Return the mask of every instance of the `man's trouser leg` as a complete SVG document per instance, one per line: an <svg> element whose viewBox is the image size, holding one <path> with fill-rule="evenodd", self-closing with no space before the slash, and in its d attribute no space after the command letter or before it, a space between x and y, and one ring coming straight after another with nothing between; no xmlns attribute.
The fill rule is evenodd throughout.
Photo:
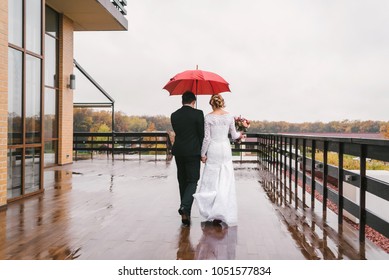
<svg viewBox="0 0 389 280"><path fill-rule="evenodd" d="M196 191L197 183L199 179L200 175L200 156L189 156L184 159L185 180L186 178L185 186L181 203L181 207L183 207L185 212L190 216L193 202L193 195Z"/></svg>

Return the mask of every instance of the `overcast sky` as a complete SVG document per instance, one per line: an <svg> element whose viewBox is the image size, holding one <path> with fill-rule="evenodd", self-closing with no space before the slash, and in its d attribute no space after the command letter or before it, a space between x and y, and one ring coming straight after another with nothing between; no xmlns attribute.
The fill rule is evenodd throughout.
<svg viewBox="0 0 389 280"><path fill-rule="evenodd" d="M130 115L169 115L182 104L180 97L172 96L162 88L174 75L185 70L197 68L217 73L230 83L231 92L223 94L228 110L235 115L241 115L253 120L285 121L294 122L344 120L389 120L389 0L269 0L265 1L257 0L127 0L129 31L115 32L76 32L75 37L75 58L116 101L115 109ZM98 92L94 89L77 73L77 88L74 101L97 101ZM198 108L210 112L209 96L199 96Z"/></svg>

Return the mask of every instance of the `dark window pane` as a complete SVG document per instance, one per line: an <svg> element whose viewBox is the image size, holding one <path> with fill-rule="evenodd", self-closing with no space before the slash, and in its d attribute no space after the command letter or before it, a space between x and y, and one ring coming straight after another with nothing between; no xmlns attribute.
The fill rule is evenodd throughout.
<svg viewBox="0 0 389 280"><path fill-rule="evenodd" d="M57 159L57 147L58 141L54 140L55 141L49 141L45 142L44 157L44 162L45 166L51 166L56 164L57 162L56 157Z"/></svg>
<svg viewBox="0 0 389 280"><path fill-rule="evenodd" d="M53 89L47 88L45 88L45 113L44 118L45 134L45 138L57 138L58 136L57 114L57 91Z"/></svg>
<svg viewBox="0 0 389 280"><path fill-rule="evenodd" d="M41 60L33 56L27 55L26 58L26 143L39 143L41 140L40 134L41 130L40 122L41 120L40 116L41 112L40 110L41 102Z"/></svg>
<svg viewBox="0 0 389 280"><path fill-rule="evenodd" d="M8 199L20 196L22 193L22 185L21 181L22 175L22 149L10 149L8 150L7 167L7 197Z"/></svg>
<svg viewBox="0 0 389 280"><path fill-rule="evenodd" d="M25 194L31 193L36 191L39 190L40 184L40 148L28 148L27 150L26 148L25 163Z"/></svg>
<svg viewBox="0 0 389 280"><path fill-rule="evenodd" d="M47 33L55 37L58 37L59 27L59 14L49 7L47 5L45 10L46 16L45 20L46 26L45 25L46 30L46 34Z"/></svg>
<svg viewBox="0 0 389 280"><path fill-rule="evenodd" d="M41 22L42 22L41 17L41 0L27 0L26 3L26 48L29 50L38 54L41 54L41 37L42 33Z"/></svg>
<svg viewBox="0 0 389 280"><path fill-rule="evenodd" d="M56 81L58 76L57 73L57 40L52 37L48 35L45 35L45 85L53 87L57 87L57 81Z"/></svg>
<svg viewBox="0 0 389 280"><path fill-rule="evenodd" d="M9 48L8 55L8 88L9 92L8 101L8 143L9 145L22 143L22 53L14 49Z"/></svg>
<svg viewBox="0 0 389 280"><path fill-rule="evenodd" d="M9 6L8 17L9 18L8 23L8 39L9 43L15 44L16 45L20 47L22 47L23 37L23 14L22 5L23 1L21 0L11 0L9 1L8 2Z"/></svg>

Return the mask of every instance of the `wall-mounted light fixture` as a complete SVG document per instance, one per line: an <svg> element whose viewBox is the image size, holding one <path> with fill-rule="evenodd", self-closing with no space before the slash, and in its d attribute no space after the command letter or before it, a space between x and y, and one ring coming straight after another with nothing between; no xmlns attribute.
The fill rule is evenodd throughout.
<svg viewBox="0 0 389 280"><path fill-rule="evenodd" d="M76 76L74 74L70 74L70 78L68 86L69 89L75 90L76 86Z"/></svg>

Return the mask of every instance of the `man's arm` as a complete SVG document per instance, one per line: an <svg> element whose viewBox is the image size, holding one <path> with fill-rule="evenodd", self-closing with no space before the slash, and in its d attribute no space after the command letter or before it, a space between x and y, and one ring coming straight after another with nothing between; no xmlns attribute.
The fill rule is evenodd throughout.
<svg viewBox="0 0 389 280"><path fill-rule="evenodd" d="M175 113L172 113L170 119L171 124L174 132L176 131L175 127L174 114Z"/></svg>
<svg viewBox="0 0 389 280"><path fill-rule="evenodd" d="M204 137L204 115L202 111L200 109L199 112L199 120L197 126L198 133L199 137L200 145L202 144Z"/></svg>

